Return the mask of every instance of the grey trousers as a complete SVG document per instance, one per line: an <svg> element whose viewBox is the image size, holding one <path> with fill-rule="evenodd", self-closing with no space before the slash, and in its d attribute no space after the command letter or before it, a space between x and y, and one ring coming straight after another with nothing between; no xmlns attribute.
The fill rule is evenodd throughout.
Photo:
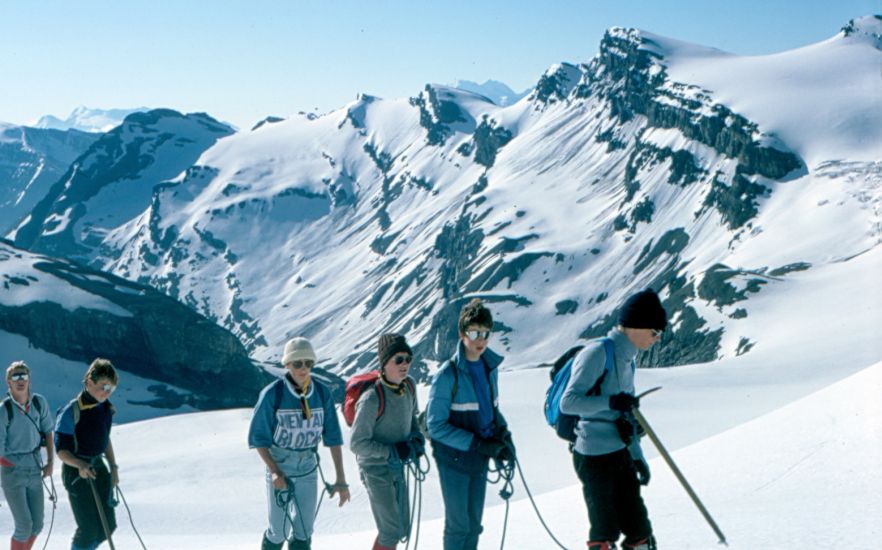
<svg viewBox="0 0 882 550"><path fill-rule="evenodd" d="M409 505L409 496L405 487L403 467L400 461L392 464L365 466L360 466L360 475L369 497L371 509L378 529L378 541L381 546L394 548L401 538L409 533L410 510Z"/></svg>
<svg viewBox="0 0 882 550"><path fill-rule="evenodd" d="M40 533L43 527L44 513L44 497L41 479L41 470L34 460L32 464L28 464L29 457L23 459L13 467L0 467L0 484L13 517L14 527L13 539L23 542Z"/></svg>
<svg viewBox="0 0 882 550"><path fill-rule="evenodd" d="M275 545L290 539L293 530L293 538L302 541L310 539L313 532L318 495L317 486L316 456L314 450L294 451L271 448L271 455L278 466L288 479L288 488L284 491L274 490L269 470L266 471L266 478L269 525L265 533L266 539Z"/></svg>

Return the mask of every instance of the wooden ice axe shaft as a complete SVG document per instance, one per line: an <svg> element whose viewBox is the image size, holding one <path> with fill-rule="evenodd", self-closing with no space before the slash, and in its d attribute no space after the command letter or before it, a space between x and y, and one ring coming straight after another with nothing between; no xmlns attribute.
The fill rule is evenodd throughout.
<svg viewBox="0 0 882 550"><path fill-rule="evenodd" d="M633 407L631 411L637 421L641 426L675 475L705 519L719 538L719 543L728 546L724 535L686 479L649 424L638 408Z"/></svg>

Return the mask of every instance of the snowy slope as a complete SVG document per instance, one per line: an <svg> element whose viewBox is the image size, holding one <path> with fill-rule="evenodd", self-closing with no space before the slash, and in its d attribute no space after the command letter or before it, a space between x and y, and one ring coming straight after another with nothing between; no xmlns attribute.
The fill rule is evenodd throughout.
<svg viewBox="0 0 882 550"><path fill-rule="evenodd" d="M805 158L811 167L830 160L875 161L879 159L882 140L882 59L882 16L868 16L854 20L835 37L823 42L769 56L743 57L717 52L692 53L693 46L654 36L653 40L666 52L676 52L668 66L672 79L706 88L719 101L752 120L759 121L766 131L777 136Z"/></svg>
<svg viewBox="0 0 882 550"><path fill-rule="evenodd" d="M34 207L45 195L53 184L63 175L71 163L97 139L97 135L87 134L76 130L68 131L37 129L0 123L0 235L12 230Z"/></svg>
<svg viewBox="0 0 882 550"><path fill-rule="evenodd" d="M882 450L878 421L881 410L876 396L882 389L882 344L872 337L880 319L872 304L880 298L874 275L882 268L882 254L876 249L860 257L862 277L850 281L841 277L842 263L802 273L783 284L786 308L757 306L755 329L768 332L774 345L716 364L639 371L638 391L661 384L663 390L645 399L641 408L735 549L765 548L799 550L837 541L847 531L852 548L873 550L880 533L878 524L865 520L879 514L882 480L873 462ZM148 548L173 550L207 546L229 550L254 547L263 527L265 502L261 461L245 444L250 409L180 415L116 426L114 442L123 471L123 489ZM501 407L511 425L525 477L548 524L568 548L581 548L588 527L580 492L565 446L544 423L541 410L548 369L525 369L512 357L500 378ZM716 547L714 535L646 440L654 480L644 494L661 544L698 550ZM325 501L318 518L315 548L369 547L374 537L372 518L351 452L345 450L346 471L353 490L353 503L341 509ZM514 550L554 549L535 518L522 485L518 481L509 520L506 548ZM420 548L440 549L443 512L436 473L432 471L424 487ZM494 485L489 488L482 548L498 548L505 512ZM61 502L51 548L64 548L73 524L65 502ZM123 515L117 540L119 547L138 547ZM815 335L822 332L838 345L833 353ZM327 450L320 450L326 474L333 475ZM825 522L835 522L844 531L816 529ZM424 404L427 388L420 385L420 399ZM813 295L812 303L793 297ZM0 528L10 520L0 513Z"/></svg>
<svg viewBox="0 0 882 550"><path fill-rule="evenodd" d="M882 512L878 495L882 482L875 460L882 448L877 423L882 410L875 396L882 390L882 363L876 363L837 383L752 420L683 448L669 442L674 434L703 432L701 422L670 422L665 412L676 403L665 389L643 404L643 411L723 531L732 549L770 548L794 550L837 544L847 532L851 549L874 550L881 532L878 522L866 521ZM240 410L175 416L117 426L113 436L122 475L122 484L137 526L149 548L171 550L206 547L235 550L254 547L264 526L263 470L256 453L246 449L245 440L250 411ZM519 409L517 395L529 396L533 406L530 416L510 415L525 477L550 528L567 548L582 548L588 527L581 493L563 444L542 423L540 408L543 388L535 385L528 370L503 374L503 411ZM696 550L716 547L716 538L659 456L650 460L654 478L644 494L660 545ZM366 496L359 482L351 452L345 451L346 467L354 501L341 509L327 502L322 505L313 542L315 548L369 547L375 535ZM556 548L539 525L518 480L509 519L506 548L518 550ZM443 520L435 471L425 483L419 549L439 549ZM710 403L694 407L693 415L712 423L727 415L725 407L713 406L739 397L737 387L703 382L691 385L691 394L704 394ZM481 548L498 548L505 510L490 485ZM66 549L73 524L63 491L50 548ZM119 548L138 547L125 515L118 515L121 526L114 540ZM764 385L754 394L759 400L774 399L780 386ZM548 475L563 482L556 491L542 488ZM321 450L323 465L333 476L327 451ZM0 528L8 529L9 514L0 514ZM773 366L752 365L769 373ZM838 529L818 529L832 522ZM652 384L655 371L645 373Z"/></svg>
<svg viewBox="0 0 882 550"><path fill-rule="evenodd" d="M634 30L610 29L597 57L584 65L556 64L543 74L531 95L504 109L473 93L431 84L409 100L365 97L322 117L309 115L264 125L219 141L182 175L156 188L148 208L100 236L100 252L92 262L123 277L146 282L198 309L236 333L256 358L273 362L287 337L301 333L313 338L327 367L349 374L371 363L376 334L390 329L407 332L428 370L456 340L451 328L463 300L480 295L491 304L499 322L500 347L526 365L551 360L574 340L603 333L615 320L616 307L629 292L649 285L659 289L675 320L667 350L642 358L645 365L691 364L735 357L777 344L751 322L759 307L784 308L786 281L825 267L839 266L845 280L862 277L856 258L878 246L881 235L882 140L860 122L882 116L878 97L870 93L839 94L842 76L857 87L877 76L881 57L873 18L851 22L852 31L810 47L771 56L740 57ZM794 101L777 93L783 84L774 71L811 83L815 101ZM839 125L805 126L847 112ZM725 81L711 78L720 63L729 63ZM847 72L836 62L849 58Z"/></svg>

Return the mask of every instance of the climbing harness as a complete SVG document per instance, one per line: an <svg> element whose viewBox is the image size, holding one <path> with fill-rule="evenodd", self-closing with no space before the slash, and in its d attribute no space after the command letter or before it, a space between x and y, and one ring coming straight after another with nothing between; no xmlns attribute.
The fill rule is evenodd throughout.
<svg viewBox="0 0 882 550"><path fill-rule="evenodd" d="M337 487L333 484L328 483L325 477L322 469L319 454L314 448L312 451L315 458L315 464L309 471L304 473L290 476L286 476L287 485L288 489L278 490L274 490L274 496L276 504L285 511L285 519L283 523L283 533L287 533L287 525L291 523L291 536L293 539L294 527L294 521L291 517L291 505L293 504L295 516L299 521L304 533L308 531L302 516L300 506L297 500L294 484L296 480L304 478L314 474L317 471L321 479L323 487L322 492L318 498L314 518L315 519L318 515L323 500L326 493L330 497Z"/></svg>

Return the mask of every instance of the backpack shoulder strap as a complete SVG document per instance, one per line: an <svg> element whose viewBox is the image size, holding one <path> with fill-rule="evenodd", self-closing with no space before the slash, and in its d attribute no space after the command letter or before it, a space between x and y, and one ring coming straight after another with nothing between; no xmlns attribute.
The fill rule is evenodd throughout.
<svg viewBox="0 0 882 550"><path fill-rule="evenodd" d="M383 389L381 380L379 376L373 385L378 397L378 402L377 420L383 415L385 407L385 393Z"/></svg>
<svg viewBox="0 0 882 550"><path fill-rule="evenodd" d="M284 391L284 379L280 379L280 380L276 382L273 392L273 410L276 411L280 408L283 399Z"/></svg>
<svg viewBox="0 0 882 550"><path fill-rule="evenodd" d="M606 354L606 358L604 372L608 372L612 370L614 366L615 350L615 346L613 342L610 338L603 338L603 343L605 350Z"/></svg>
<svg viewBox="0 0 882 550"><path fill-rule="evenodd" d="M610 372L614 367L614 357L615 351L614 344L610 338L603 338L602 340L605 353L605 357L604 370L595 383L587 393L587 395L600 395L601 391L601 386L608 372Z"/></svg>
<svg viewBox="0 0 882 550"><path fill-rule="evenodd" d="M6 420L7 430L13 418L13 411L11 399L7 397L3 399L3 405L7 416Z"/></svg>
<svg viewBox="0 0 882 550"><path fill-rule="evenodd" d="M40 400L40 396L36 394L34 394L32 398L32 403L39 416L42 416L43 408Z"/></svg>
<svg viewBox="0 0 882 550"><path fill-rule="evenodd" d="M451 394L451 402L458 391L458 377L459 377L457 365L453 359L448 360L453 373L453 382Z"/></svg>

